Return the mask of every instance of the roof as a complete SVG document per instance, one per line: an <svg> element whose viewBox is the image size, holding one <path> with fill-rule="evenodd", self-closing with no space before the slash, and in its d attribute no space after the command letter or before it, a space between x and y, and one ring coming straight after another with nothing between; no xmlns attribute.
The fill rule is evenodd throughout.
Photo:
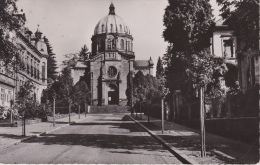
<svg viewBox="0 0 260 165"><path fill-rule="evenodd" d="M107 33L122 33L131 35L130 34L130 30L128 25L124 22L122 18L118 16L114 13L114 5L111 4L110 9L110 10L109 14L101 19L97 24L94 31L94 35L98 34ZM113 11L111 11L112 9Z"/></svg>
<svg viewBox="0 0 260 165"><path fill-rule="evenodd" d="M85 67L84 68L88 66L84 63L86 62L81 61L77 61L75 67L81 68Z"/></svg>
<svg viewBox="0 0 260 165"><path fill-rule="evenodd" d="M149 60L135 60L134 63L134 67L149 67Z"/></svg>
<svg viewBox="0 0 260 165"><path fill-rule="evenodd" d="M85 62L83 61L78 60L77 58L74 58L70 60L70 66L74 68L86 68L87 66Z"/></svg>

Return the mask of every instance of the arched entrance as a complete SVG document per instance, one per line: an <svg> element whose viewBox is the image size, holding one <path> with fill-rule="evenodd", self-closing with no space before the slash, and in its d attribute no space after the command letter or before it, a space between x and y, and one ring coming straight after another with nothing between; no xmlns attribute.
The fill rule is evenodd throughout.
<svg viewBox="0 0 260 165"><path fill-rule="evenodd" d="M117 91L118 87L114 84L109 84L108 87L108 105L113 105L118 104L118 89Z"/></svg>

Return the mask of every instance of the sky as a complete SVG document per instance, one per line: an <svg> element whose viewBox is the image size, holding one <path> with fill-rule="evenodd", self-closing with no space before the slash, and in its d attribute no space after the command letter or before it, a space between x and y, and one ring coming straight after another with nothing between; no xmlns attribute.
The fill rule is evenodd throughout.
<svg viewBox="0 0 260 165"><path fill-rule="evenodd" d="M19 0L17 3L18 8L23 10L26 15L27 22L26 26L33 32L37 31L38 25L40 30L48 39L53 48L53 51L56 55L56 59L59 66L64 58L64 54L74 53L78 53L85 43L91 51L91 38L94 33L94 29L99 20L108 14L111 2L113 2L115 9L115 13L124 20L129 27L134 40L133 41L133 46L135 54L135 58L138 60L148 60L151 56L155 64L154 68L156 68L156 64L159 56L163 56L165 54L168 43L163 40L162 33L165 28L163 25L163 20L164 10L168 4L168 0ZM213 9L213 13L218 20L218 7L215 3L216 0L210 0Z"/></svg>

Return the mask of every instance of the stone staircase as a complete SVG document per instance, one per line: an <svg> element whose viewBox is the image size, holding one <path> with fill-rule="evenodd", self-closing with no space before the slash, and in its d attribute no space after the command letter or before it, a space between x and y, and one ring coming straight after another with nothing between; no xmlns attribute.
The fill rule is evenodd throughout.
<svg viewBox="0 0 260 165"><path fill-rule="evenodd" d="M131 108L129 106L125 106L111 105L108 105L104 106L91 106L90 109L89 113L92 114L105 114L120 113L130 113L130 111L127 111Z"/></svg>

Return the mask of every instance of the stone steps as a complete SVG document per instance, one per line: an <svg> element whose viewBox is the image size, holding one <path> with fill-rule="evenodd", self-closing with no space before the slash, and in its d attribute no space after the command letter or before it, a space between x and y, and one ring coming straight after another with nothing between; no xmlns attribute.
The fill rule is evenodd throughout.
<svg viewBox="0 0 260 165"><path fill-rule="evenodd" d="M127 110L131 107L125 106L111 105L107 105L105 106L91 106L90 109L89 113L94 114L104 114L119 113L126 113L130 112Z"/></svg>

